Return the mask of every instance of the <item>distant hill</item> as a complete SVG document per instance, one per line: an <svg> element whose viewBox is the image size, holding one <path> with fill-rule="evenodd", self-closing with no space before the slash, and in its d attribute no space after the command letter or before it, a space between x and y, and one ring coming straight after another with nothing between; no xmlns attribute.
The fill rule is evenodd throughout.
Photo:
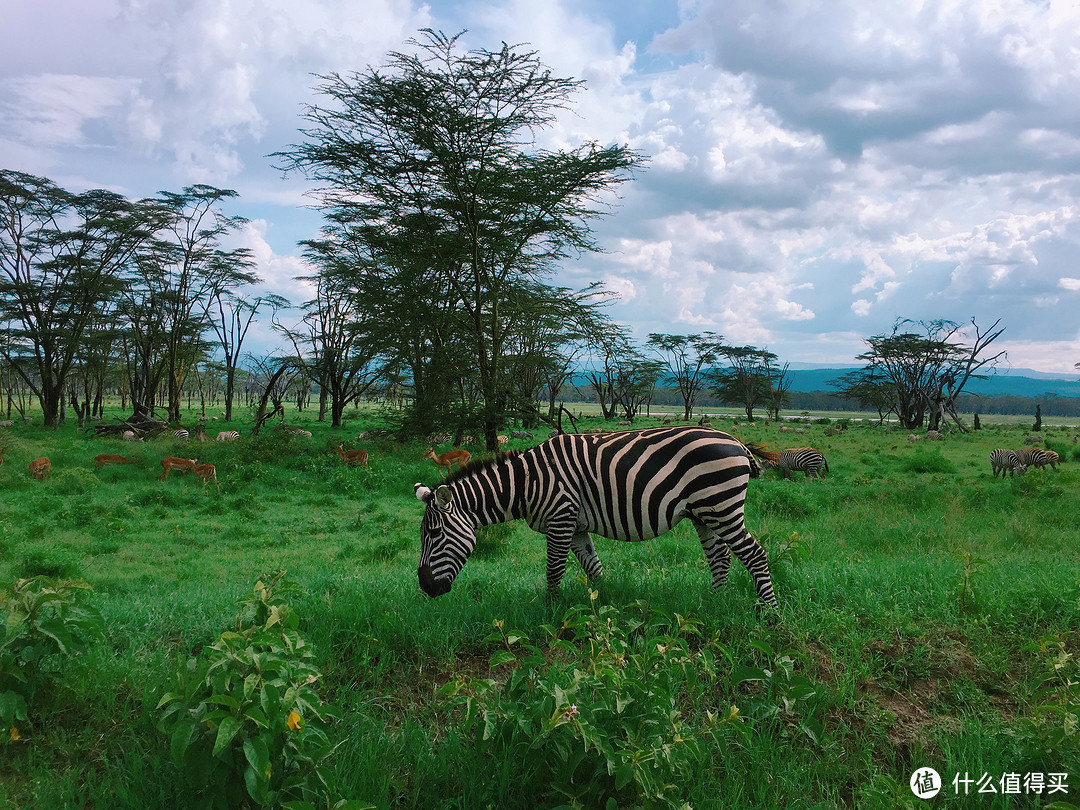
<svg viewBox="0 0 1080 810"><path fill-rule="evenodd" d="M1049 394L1066 397L1080 397L1080 374L1070 378L1053 376L1027 369L1013 369L1006 373L990 374L986 379L969 381L963 391L968 394L979 394L987 396L1002 396L1039 397ZM836 387L829 383L858 367L826 368L792 369L788 372L792 379L790 390L796 392L833 391Z"/></svg>

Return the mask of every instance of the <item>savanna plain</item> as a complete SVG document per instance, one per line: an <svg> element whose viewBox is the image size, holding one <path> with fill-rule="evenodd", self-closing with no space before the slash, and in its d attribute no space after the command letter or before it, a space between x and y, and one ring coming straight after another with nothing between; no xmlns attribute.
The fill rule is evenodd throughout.
<svg viewBox="0 0 1080 810"><path fill-rule="evenodd" d="M834 434L837 418L798 422L804 434L780 433L782 423L714 421L717 428L773 449L810 445L825 452L830 470L825 480L783 479L774 470L749 483L746 523L768 552L779 609L758 607L749 575L736 561L726 588L715 593L696 534L687 522L658 540L631 544L596 538L605 576L587 583L572 556L559 595L544 592L544 539L520 523L489 527L448 595L428 599L416 584L422 507L412 484L440 479L424 445L355 437L381 423L378 412L357 410L339 430L292 412L288 420L313 432L311 438L233 422L242 438L230 443L123 442L95 437L68 424L56 432L21 423L0 431L0 620L7 614L8 668L10 692L27 698L20 717L12 696L0 741L0 808L350 807L404 808L659 807L729 808L1064 807L1080 803L1080 457L1076 426L1043 424L1043 445L1060 453L1062 465L1004 479L991 477L990 450L1022 447L1031 424L994 425L932 443L861 420ZM161 458L173 454L215 464L221 490L176 472L161 482ZM34 631L26 630L26 600L43 591L66 594ZM908 780L920 768L935 768L944 786L929 803L914 796ZM338 443L370 452L368 467L346 466L335 450ZM1065 774L1066 789L1036 791L1030 775ZM135 464L94 468L99 453L136 455ZM51 458L51 474L39 483L27 468L40 455ZM12 677L18 667L35 668L33 688Z"/></svg>

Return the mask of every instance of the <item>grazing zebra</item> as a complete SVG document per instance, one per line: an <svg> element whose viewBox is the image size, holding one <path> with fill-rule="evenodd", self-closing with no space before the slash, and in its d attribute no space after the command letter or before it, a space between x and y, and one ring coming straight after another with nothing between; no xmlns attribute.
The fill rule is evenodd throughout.
<svg viewBox="0 0 1080 810"><path fill-rule="evenodd" d="M780 451L777 466L785 478L791 477L792 473L798 471L804 472L804 477L815 477L823 479L828 471L827 461L822 453L814 448L804 447L800 448L791 448Z"/></svg>
<svg viewBox="0 0 1080 810"><path fill-rule="evenodd" d="M443 432L432 433L429 439L429 444L433 446L450 442L453 437L450 433Z"/></svg>
<svg viewBox="0 0 1080 810"><path fill-rule="evenodd" d="M189 433L186 429L180 428L172 432L172 435L175 440L186 441L190 439Z"/></svg>
<svg viewBox="0 0 1080 810"><path fill-rule="evenodd" d="M240 436L238 432L234 430L230 431L222 431L217 434L216 441L222 442L238 440Z"/></svg>
<svg viewBox="0 0 1080 810"><path fill-rule="evenodd" d="M752 576L760 601L776 604L765 552L745 527L743 511L748 479L762 473L754 454L772 463L779 454L750 449L726 433L689 426L624 431L600 436L562 434L524 452L509 452L488 461L458 469L434 491L417 482L414 494L427 505L422 524L422 547L418 576L421 588L431 597L447 593L476 544L475 527L524 518L530 527L547 535L547 589L556 591L564 574L569 550L573 551L590 580L603 572L589 532L620 540L645 540L664 534L686 517L695 525L717 589L726 583L732 550Z"/></svg>
<svg viewBox="0 0 1080 810"><path fill-rule="evenodd" d="M1019 456L1015 451L1000 448L992 451L990 455L990 460L994 477L997 477L999 470L1001 473L1003 480L1007 469L1011 477L1015 477L1015 473L1018 472L1022 475L1026 472L1026 465L1022 463Z"/></svg>
<svg viewBox="0 0 1080 810"><path fill-rule="evenodd" d="M1049 464L1056 471L1060 458L1056 452L1039 448L1026 447L1015 451L1019 459L1021 464L1028 468L1033 467L1041 469Z"/></svg>
<svg viewBox="0 0 1080 810"><path fill-rule="evenodd" d="M1050 450L1045 451L1047 457L1046 461L1056 473L1060 460L1060 456L1056 451Z"/></svg>

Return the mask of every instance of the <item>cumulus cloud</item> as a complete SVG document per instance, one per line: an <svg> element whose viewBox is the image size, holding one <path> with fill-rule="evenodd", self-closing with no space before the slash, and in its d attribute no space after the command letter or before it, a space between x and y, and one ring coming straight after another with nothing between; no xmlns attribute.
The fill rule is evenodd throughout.
<svg viewBox="0 0 1080 810"><path fill-rule="evenodd" d="M886 333L897 317L1002 320L1017 347L1046 345L1060 368L1080 360L1072 331L1080 295L1074 258L1079 250L1080 56L1080 7L1029 0L902 0L888 4L729 0L621 5L515 1L317 0L199 0L177 5L125 0L88 4L57 0L65 9L34 36L13 36L8 62L0 62L0 148L23 169L142 196L197 181L237 188L248 206L262 274L292 299L305 296L290 278L304 272L293 245L317 227L309 212L298 218L303 178L280 179L266 155L297 141L301 105L312 100L313 73L363 71L426 26L462 35L467 48L527 43L557 75L585 79L585 89L550 129L536 133L541 148L571 148L589 140L630 145L649 157L649 167L622 188L613 215L595 223L597 242L608 251L566 264L560 282L599 280L622 297L609 311L637 335L709 327L738 342L767 347L788 361L850 361L862 335ZM8 31L41 24L9 3L0 12Z"/></svg>

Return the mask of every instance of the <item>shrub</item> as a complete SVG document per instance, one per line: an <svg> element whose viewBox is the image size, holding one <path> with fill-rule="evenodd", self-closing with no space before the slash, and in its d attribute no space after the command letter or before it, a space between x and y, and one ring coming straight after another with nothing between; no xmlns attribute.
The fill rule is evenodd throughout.
<svg viewBox="0 0 1080 810"><path fill-rule="evenodd" d="M902 469L907 472L920 473L935 473L956 474L956 466L937 451L930 451L920 450L903 460Z"/></svg>
<svg viewBox="0 0 1080 810"><path fill-rule="evenodd" d="M710 736L723 745L731 736L747 734L736 707L722 712L707 712L703 727L693 729L681 716L679 705L695 705L715 679L715 653L731 657L716 640L692 652L686 638L698 633L698 622L676 615L671 623L623 615L613 606L597 606L598 592L589 590L590 605L570 608L559 627L542 626L551 641L545 652L520 632L506 632L500 619L488 639L501 647L489 660L493 669L511 667L504 682L459 677L439 691L464 712L463 729L472 736L479 754L491 761L490 773L500 772L499 763L515 762L514 785L538 804L555 802L575 806L682 806L687 785L693 780L703 752L698 739ZM644 614L644 608L637 602L632 607Z"/></svg>
<svg viewBox="0 0 1080 810"><path fill-rule="evenodd" d="M62 547L51 547L47 549L32 549L25 554L15 569L17 576L23 579L40 578L71 580L78 577L80 573L80 557L75 553Z"/></svg>
<svg viewBox="0 0 1080 810"><path fill-rule="evenodd" d="M251 800L259 806L313 807L324 802L333 790L327 760L334 750L328 731L334 711L323 704L314 687L321 675L312 663L313 653L298 631L299 619L282 597L299 589L294 583L283 581L283 571L266 584L258 580L250 597L242 600L235 631L226 631L178 674L178 689L162 696L157 706L163 712L158 725L169 736L172 758L201 796L205 807L245 807ZM359 807L354 803L340 803L336 806Z"/></svg>
<svg viewBox="0 0 1080 810"><path fill-rule="evenodd" d="M83 603L83 598L91 589L85 582L54 582L44 576L14 580L0 586L0 614L4 619L5 630L0 650L0 727L7 732L0 735L0 740L8 742L20 739L19 724L29 723L29 710L38 689L58 676L65 660L80 653L89 641L103 637L103 620L96 608Z"/></svg>

